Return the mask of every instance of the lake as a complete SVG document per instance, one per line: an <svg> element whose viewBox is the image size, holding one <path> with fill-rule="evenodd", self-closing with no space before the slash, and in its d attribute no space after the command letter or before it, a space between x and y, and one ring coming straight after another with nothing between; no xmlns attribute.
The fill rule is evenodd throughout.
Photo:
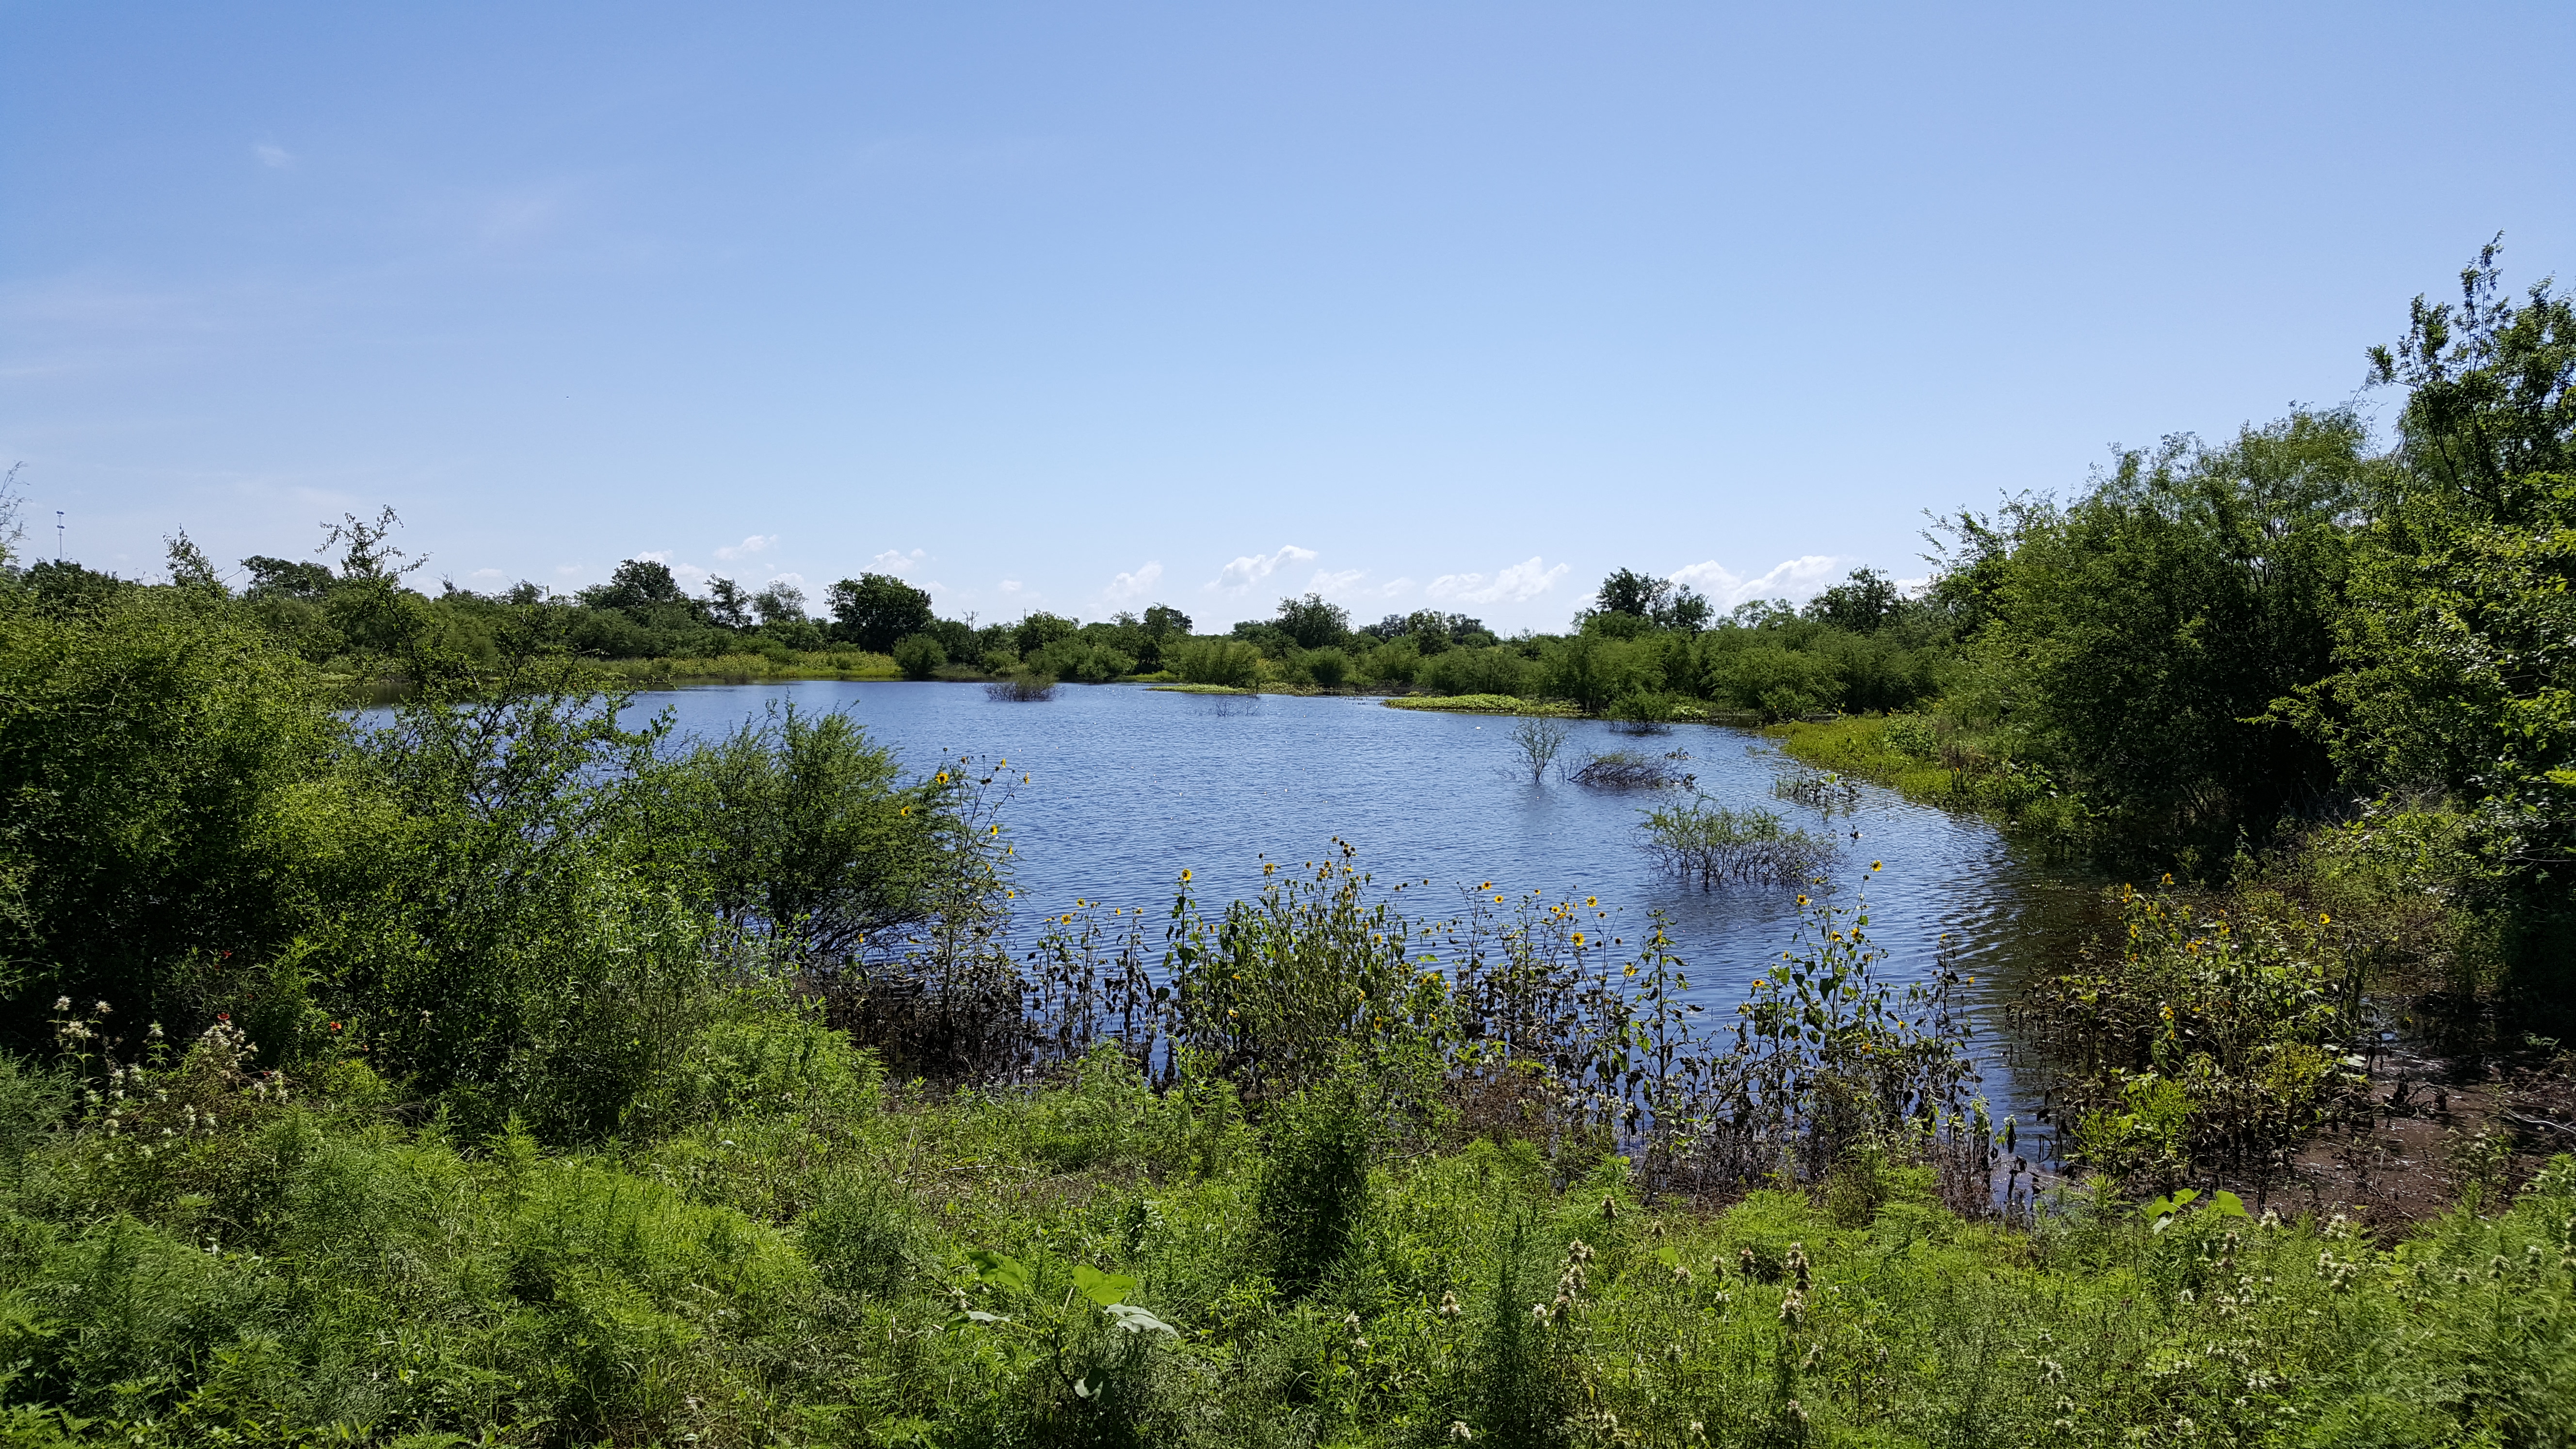
<svg viewBox="0 0 2576 1449"><path fill-rule="evenodd" d="M1184 867L1203 903L1258 893L1262 858L1294 864L1320 858L1341 837L1382 884L1405 879L1578 899L1596 894L1632 944L1651 910L1663 910L1700 1002L1722 1018L1794 937L1799 913L1791 888L1737 885L1705 890L1661 872L1639 846L1638 821L1653 792L1593 790L1555 777L1533 784L1508 738L1511 719L1386 708L1376 697L1197 696L1123 685L1061 686L1049 702L996 702L979 685L810 681L682 690L638 696L638 715L668 709L682 733L716 736L784 701L806 711L845 710L917 770L962 752L1030 776L1004 814L1024 907L1051 914L1081 901L1164 908ZM1847 845L1833 878L1856 890L1866 880L1871 929L1899 978L1923 974L1948 949L1975 980L1967 995L1984 1021L2065 944L2098 883L2033 863L1983 821L1914 804L1885 789L1862 785L1857 809L1826 822L1814 810L1773 797L1773 783L1795 767L1754 732L1688 724L1640 740L1592 721L1572 721L1562 763L1613 750L1686 752L1699 789L1730 806L1762 805L1807 828L1833 830ZM1995 1057L1993 1032L1979 1043L1999 1117L2016 1095ZM1432 897L1443 912L1460 898L1442 890Z"/></svg>

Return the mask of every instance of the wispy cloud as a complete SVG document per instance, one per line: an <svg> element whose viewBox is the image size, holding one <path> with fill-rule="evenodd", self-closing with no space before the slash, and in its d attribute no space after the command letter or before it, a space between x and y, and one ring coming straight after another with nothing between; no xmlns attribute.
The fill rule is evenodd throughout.
<svg viewBox="0 0 2576 1449"><path fill-rule="evenodd" d="M908 553L895 549L890 549L873 556L872 562L886 572L900 574L926 559L927 555L923 549L915 548Z"/></svg>
<svg viewBox="0 0 2576 1449"><path fill-rule="evenodd" d="M1318 571L1309 581L1310 591L1326 595L1340 595L1352 591L1366 576L1365 570L1350 569L1336 572Z"/></svg>
<svg viewBox="0 0 2576 1449"><path fill-rule="evenodd" d="M1243 594L1287 564L1313 561L1319 556L1316 551L1287 543L1272 554L1241 556L1224 567L1218 578L1205 585L1207 589L1237 595Z"/></svg>
<svg viewBox="0 0 2576 1449"><path fill-rule="evenodd" d="M746 558L768 550L777 544L779 535L755 535L745 537L740 544L716 548L715 555L719 560L730 561Z"/></svg>
<svg viewBox="0 0 2576 1449"><path fill-rule="evenodd" d="M288 169L294 165L296 158L282 147L267 142L252 146L252 154L260 164L273 169Z"/></svg>
<svg viewBox="0 0 2576 1449"><path fill-rule="evenodd" d="M1126 602L1142 597L1152 590L1163 575L1163 566L1158 562L1149 561L1132 572L1122 572L1115 575L1102 592L1111 602Z"/></svg>
<svg viewBox="0 0 2576 1449"><path fill-rule="evenodd" d="M1484 604L1499 603L1521 604L1553 589L1557 582L1571 571L1569 565L1544 566L1542 558L1534 555L1530 560L1503 568L1490 578L1482 573L1443 575L1433 580L1424 591L1432 598Z"/></svg>
<svg viewBox="0 0 2576 1449"><path fill-rule="evenodd" d="M1850 561L1839 556L1807 555L1779 563L1761 575L1748 578L1737 574L1713 560L1696 563L1667 576L1672 582L1693 587L1724 608L1755 599L1784 598L1799 603L1826 588Z"/></svg>

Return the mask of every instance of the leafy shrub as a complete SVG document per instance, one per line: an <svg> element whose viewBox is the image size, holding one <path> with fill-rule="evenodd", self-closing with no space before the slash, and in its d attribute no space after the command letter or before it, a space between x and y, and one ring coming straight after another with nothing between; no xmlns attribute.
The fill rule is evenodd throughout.
<svg viewBox="0 0 2576 1449"><path fill-rule="evenodd" d="M1356 1060L1347 1057L1332 1074L1273 1106L1266 1122L1267 1163L1256 1199L1256 1212L1268 1242L1273 1279L1292 1294L1310 1292L1345 1252L1367 1203L1369 1172L1376 1131L1372 1109L1374 1089Z"/></svg>
<svg viewBox="0 0 2576 1449"><path fill-rule="evenodd" d="M931 679L948 661L947 653L938 640L927 634L912 634L894 644L892 655L905 678L917 681Z"/></svg>
<svg viewBox="0 0 2576 1449"><path fill-rule="evenodd" d="M988 697L1000 702L1040 702L1052 699L1056 686L1055 677L1043 673L1017 672L1008 677L990 682L985 686Z"/></svg>
<svg viewBox="0 0 2576 1449"><path fill-rule="evenodd" d="M1327 688L1339 687L1354 672L1351 657L1338 646L1307 650L1297 657L1297 671L1314 684Z"/></svg>
<svg viewBox="0 0 2576 1449"><path fill-rule="evenodd" d="M1171 667L1184 682L1241 688L1253 685L1259 679L1262 660L1258 649L1248 643L1226 639L1195 639L1168 651Z"/></svg>
<svg viewBox="0 0 2576 1449"><path fill-rule="evenodd" d="M1759 881L1780 884L1796 883L1814 874L1835 853L1832 840L1789 825L1776 813L1753 806L1738 810L1722 807L1703 795L1647 811L1642 827L1646 849L1665 867L1707 886L1723 881Z"/></svg>
<svg viewBox="0 0 2576 1449"><path fill-rule="evenodd" d="M2058 1061L2080 1158L2094 1171L2164 1189L2223 1168L2261 1181L2280 1169L2288 1153L2340 1113L2369 1110L2360 1057L2345 1057L2361 1029L2358 942L2338 936L2328 913L2224 910L2204 916L2205 905L2185 891L2141 892L2125 886L2114 894L2121 913L2117 954L2089 948L2078 969L2036 987L2016 1016Z"/></svg>
<svg viewBox="0 0 2576 1449"><path fill-rule="evenodd" d="M1633 734L1665 733L1680 711L1679 702L1657 690L1630 690L1610 702L1602 711L1621 732Z"/></svg>
<svg viewBox="0 0 2576 1449"><path fill-rule="evenodd" d="M1451 649L1423 660L1415 682L1440 694L1521 696L1530 693L1533 670L1517 651L1502 647Z"/></svg>
<svg viewBox="0 0 2576 1449"><path fill-rule="evenodd" d="M1105 683L1133 672L1136 666L1135 657L1107 645L1067 637L1024 655L1031 671L1084 683Z"/></svg>

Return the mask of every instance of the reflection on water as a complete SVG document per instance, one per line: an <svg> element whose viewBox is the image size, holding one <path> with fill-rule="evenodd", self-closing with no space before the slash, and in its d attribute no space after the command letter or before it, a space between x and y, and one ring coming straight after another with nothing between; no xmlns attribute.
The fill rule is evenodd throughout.
<svg viewBox="0 0 2576 1449"><path fill-rule="evenodd" d="M1377 876L1532 890L1622 906L1630 939L1661 908L1704 1004L1721 1017L1794 935L1798 913L1791 891L1758 886L1700 890L1657 872L1635 842L1644 793L1599 791L1514 770L1509 720L1385 708L1377 699L1185 695L1130 686L1063 686L1048 703L1005 703L963 684L812 682L694 689L639 697L638 713L670 709L683 733L720 734L779 700L809 710L846 709L915 767L956 752L1003 759L1032 777L1007 813L1023 899L1037 912L1070 909L1076 898L1129 906L1163 904L1186 866L1203 901L1258 891L1260 859L1318 859L1338 835ZM1652 751L1687 750L1698 788L1728 805L1767 807L1846 842L1837 881L1854 890L1876 859L1886 867L1867 887L1873 931L1900 977L1923 973L1946 948L1976 980L1968 995L1985 1020L2067 941L2095 885L2026 860L1983 822L1916 805L1868 785L1826 815L1773 793L1788 764L1750 731L1684 725L1651 741ZM1593 722L1571 722L1564 767L1634 743ZM1987 1086L2000 1102L2014 1094L1993 1068Z"/></svg>

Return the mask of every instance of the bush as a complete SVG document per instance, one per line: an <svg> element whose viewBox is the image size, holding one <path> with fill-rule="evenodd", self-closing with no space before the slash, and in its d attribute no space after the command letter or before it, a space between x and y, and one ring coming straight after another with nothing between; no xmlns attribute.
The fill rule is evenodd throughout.
<svg viewBox="0 0 2576 1449"><path fill-rule="evenodd" d="M1719 806L1704 796L1649 811L1642 826L1646 848L1667 868L1709 887L1723 880L1793 884L1811 877L1835 853L1832 839L1786 825L1781 816L1758 807L1735 810Z"/></svg>
<svg viewBox="0 0 2576 1449"><path fill-rule="evenodd" d="M1256 1212L1268 1245L1273 1279L1289 1293L1310 1293L1347 1250L1366 1203L1375 1132L1370 1106L1373 1090L1357 1062L1347 1057L1331 1075L1273 1107L1267 1124L1268 1158L1256 1200Z"/></svg>
<svg viewBox="0 0 2576 1449"><path fill-rule="evenodd" d="M0 589L0 799L8 801L0 834L0 999L9 1013L0 1041L40 1041L45 1008L57 995L112 1002L127 1020L188 1016L218 961L273 952L313 924L315 902L297 889L301 859L337 838L348 820L318 783L348 735L320 678L218 591L118 588L77 606L51 607L34 590Z"/></svg>
<svg viewBox="0 0 2576 1449"><path fill-rule="evenodd" d="M1252 687L1260 677L1262 661L1260 651L1248 643L1226 639L1194 639L1168 651L1172 668L1184 682L1240 688Z"/></svg>
<svg viewBox="0 0 2576 1449"><path fill-rule="evenodd" d="M1043 702L1053 698L1057 682L1053 677L1042 673L1021 672L986 684L988 698L1003 702Z"/></svg>
<svg viewBox="0 0 2576 1449"><path fill-rule="evenodd" d="M927 634L912 634L895 643L892 655L906 679L918 681L931 679L949 661L946 651L937 639Z"/></svg>
<svg viewBox="0 0 2576 1449"><path fill-rule="evenodd" d="M1315 685L1327 688L1337 688L1352 674L1353 665L1350 656L1337 646L1306 651L1295 661L1298 672Z"/></svg>
<svg viewBox="0 0 2576 1449"><path fill-rule="evenodd" d="M1506 647L1454 648L1422 660L1416 679L1420 685L1440 694L1486 694L1516 696L1529 694L1533 671L1519 653Z"/></svg>
<svg viewBox="0 0 2576 1449"><path fill-rule="evenodd" d="M1103 683L1132 673L1137 665L1134 657L1110 646L1066 637L1025 656L1031 672L1092 684Z"/></svg>

